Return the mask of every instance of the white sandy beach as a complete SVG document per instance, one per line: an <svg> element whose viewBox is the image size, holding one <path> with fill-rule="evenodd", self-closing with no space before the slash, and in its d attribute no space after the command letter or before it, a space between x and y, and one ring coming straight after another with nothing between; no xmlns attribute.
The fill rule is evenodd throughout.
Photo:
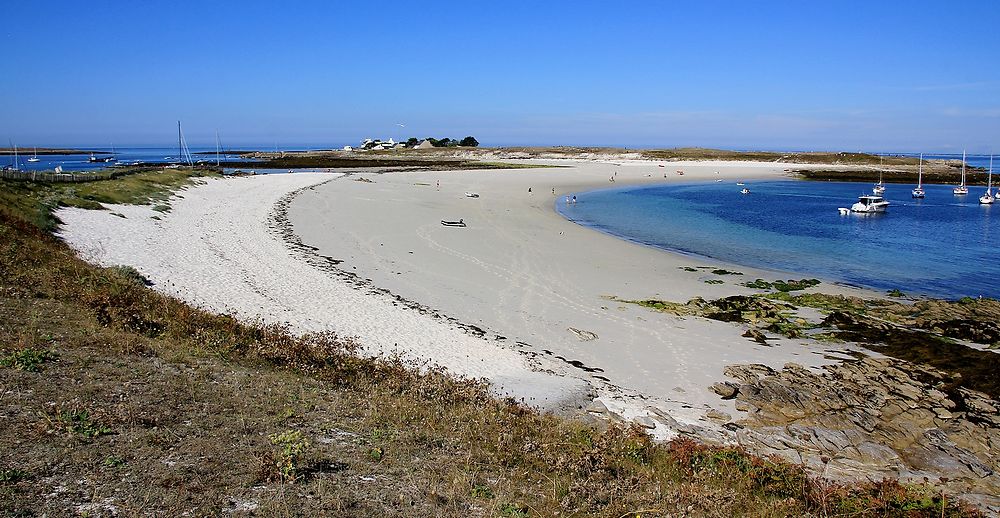
<svg viewBox="0 0 1000 518"><path fill-rule="evenodd" d="M459 375L489 378L498 394L512 395L544 408L563 409L586 403L587 395L595 392L608 408L627 417L646 415L653 406L683 423L706 423L705 412L714 408L736 416L736 410L707 387L724 379L723 366L738 363L763 363L777 368L789 361L813 367L828 363L830 347L796 340L775 340L770 348L743 338L741 326L695 318L682 319L610 299L656 298L683 302L694 296L709 298L753 291L736 285L744 279L793 277L660 251L614 238L566 221L552 209L557 196L612 185L608 180L617 170L615 185L782 177L789 164L714 162L679 163L558 161L565 168L337 175L305 173L208 180L175 196L166 215L142 206L113 206L112 211L60 210L58 215L65 223L61 235L86 258L104 265L131 264L154 282L157 289L211 310L290 324L298 332L328 330L357 339L368 354L399 354L417 363L440 365ZM289 229L314 252L290 248L273 217L276 204L297 191L288 208ZM713 266L744 272L717 285L706 284L708 272L684 272L683 266ZM341 260L335 267L364 281L362 287L322 264ZM467 228L443 227L439 220L463 218ZM667 421L653 424L658 437L671 436ZM486 330L485 337L471 333L452 319ZM424 307L416 310L394 296ZM467 190L479 193L480 198L465 197ZM826 284L823 291L846 291Z"/></svg>

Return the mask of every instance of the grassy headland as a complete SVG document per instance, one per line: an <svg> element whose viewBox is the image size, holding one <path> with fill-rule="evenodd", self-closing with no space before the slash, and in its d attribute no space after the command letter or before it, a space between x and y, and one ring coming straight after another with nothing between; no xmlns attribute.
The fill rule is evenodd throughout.
<svg viewBox="0 0 1000 518"><path fill-rule="evenodd" d="M752 456L737 448L704 446L687 439L656 445L639 429L540 414L516 403L492 398L481 383L433 371L422 374L393 359L360 359L351 340L326 334L295 337L281 326L240 322L231 317L208 313L151 290L139 273L128 267L101 268L88 264L50 233L57 223L51 211L61 205L95 208L104 203L163 203L170 193L211 172L182 169L142 172L123 178L81 185L0 182L0 408L5 433L0 434L0 515L117 515L160 514L452 516L655 516L678 515L743 516L974 516L978 514L928 487L887 481L844 486L814 480L799 466Z"/></svg>
<svg viewBox="0 0 1000 518"><path fill-rule="evenodd" d="M881 170L886 183L915 183L917 179L918 158L843 152L798 152L736 151L701 148L683 148L652 150L631 150L618 148L557 146L553 147L445 148L419 149L398 149L375 151L317 151L276 153L266 152L245 153L261 162L229 163L232 167L253 168L342 167L430 167L446 169L466 169L483 168L484 164L478 161L527 159L563 159L604 157L609 160L632 158L660 161L703 161L712 160L769 162L779 164L818 164L831 166L823 169L790 169L790 172L810 180L823 180L875 182ZM923 165L925 183L957 183L961 168L961 160L926 159ZM968 167L968 184L974 185L987 183L985 172L980 168Z"/></svg>

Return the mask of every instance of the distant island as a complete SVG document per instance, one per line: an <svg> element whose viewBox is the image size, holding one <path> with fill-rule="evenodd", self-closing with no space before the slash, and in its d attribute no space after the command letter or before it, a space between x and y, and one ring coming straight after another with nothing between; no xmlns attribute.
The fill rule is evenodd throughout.
<svg viewBox="0 0 1000 518"><path fill-rule="evenodd" d="M20 155L34 154L43 155L65 155L88 154L95 154L110 155L111 153L107 151L92 150L86 149L54 148L26 148L18 147L16 152ZM6 148L0 148L0 155L13 155L15 149L8 147Z"/></svg>

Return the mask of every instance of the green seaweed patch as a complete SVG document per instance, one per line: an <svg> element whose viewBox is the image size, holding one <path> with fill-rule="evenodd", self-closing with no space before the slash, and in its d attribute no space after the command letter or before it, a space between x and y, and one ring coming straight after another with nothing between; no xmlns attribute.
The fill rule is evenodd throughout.
<svg viewBox="0 0 1000 518"><path fill-rule="evenodd" d="M849 297L841 295L831 295L819 293L814 293L792 294L788 292L776 292L762 295L763 297L788 303L797 306L814 308L823 311L850 311L865 312L867 309L867 304L863 299L856 297Z"/></svg>
<svg viewBox="0 0 1000 518"><path fill-rule="evenodd" d="M722 284L725 282L724 281L717 279L708 279L704 281L707 284Z"/></svg>
<svg viewBox="0 0 1000 518"><path fill-rule="evenodd" d="M680 315L697 315L700 309L692 303L697 300L704 302L701 298L693 299L687 303L681 303L654 299L638 300L624 300L613 298L611 299L623 303L633 304L663 312Z"/></svg>
<svg viewBox="0 0 1000 518"><path fill-rule="evenodd" d="M713 269L711 273L718 275L744 275L742 272L732 271L727 270L723 269Z"/></svg>
<svg viewBox="0 0 1000 518"><path fill-rule="evenodd" d="M781 280L777 280L773 282L768 282L762 279L753 280L755 281L742 283L743 286L751 288L767 290L772 289L782 292L786 292L803 290L820 284L822 282L817 279Z"/></svg>
<svg viewBox="0 0 1000 518"><path fill-rule="evenodd" d="M799 280L792 280L784 281L780 280L774 281L773 286L778 291L783 292L796 291L806 289L820 284L821 281L814 279L801 279Z"/></svg>
<svg viewBox="0 0 1000 518"><path fill-rule="evenodd" d="M696 272L699 270L695 267L687 266L683 266L681 267L678 268L689 272Z"/></svg>
<svg viewBox="0 0 1000 518"><path fill-rule="evenodd" d="M772 288L772 283L763 280L758 278L757 280L740 283L740 284L745 287L764 290L768 290Z"/></svg>
<svg viewBox="0 0 1000 518"><path fill-rule="evenodd" d="M892 289L887 291L887 295L890 297L898 298L902 298L907 297L905 293L898 289Z"/></svg>

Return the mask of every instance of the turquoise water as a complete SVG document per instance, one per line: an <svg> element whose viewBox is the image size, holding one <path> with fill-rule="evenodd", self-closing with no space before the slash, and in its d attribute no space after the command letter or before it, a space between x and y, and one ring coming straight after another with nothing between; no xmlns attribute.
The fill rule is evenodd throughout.
<svg viewBox="0 0 1000 518"><path fill-rule="evenodd" d="M678 251L747 266L788 271L807 276L883 290L898 289L907 293L949 298L986 296L1000 299L1000 205L982 206L977 202L984 188L972 187L968 196L954 196L949 185L926 185L927 198L919 201L910 198L910 185L888 184L886 197L891 203L886 215L839 215L837 207L849 207L862 194L870 193L871 184L835 182L770 181L747 183L752 194L742 196L734 182L624 188L577 193L578 203L570 205L560 198L555 208L567 219L622 238L666 250Z"/></svg>

